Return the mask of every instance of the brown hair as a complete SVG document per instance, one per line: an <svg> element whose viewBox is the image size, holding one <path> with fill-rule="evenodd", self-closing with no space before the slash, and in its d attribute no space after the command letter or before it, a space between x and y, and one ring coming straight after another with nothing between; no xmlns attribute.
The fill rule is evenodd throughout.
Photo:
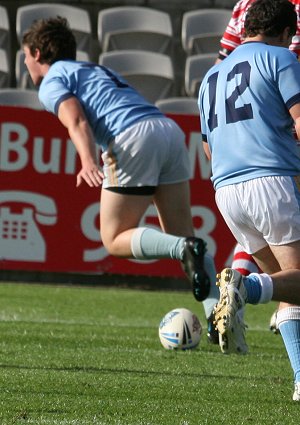
<svg viewBox="0 0 300 425"><path fill-rule="evenodd" d="M68 21L64 18L58 16L55 18L43 19L35 21L31 26L24 34L22 40L22 44L28 47L32 55L34 55L37 48L40 52L40 62L45 63L50 65L59 60L69 59L74 60L76 59L76 42L75 37L69 27Z"/></svg>
<svg viewBox="0 0 300 425"><path fill-rule="evenodd" d="M291 36L295 34L297 29L297 15L293 4L287 0L256 0L249 8L246 15L245 24L245 35L252 37L261 34L272 37L280 35L284 30L285 28L289 27Z"/></svg>

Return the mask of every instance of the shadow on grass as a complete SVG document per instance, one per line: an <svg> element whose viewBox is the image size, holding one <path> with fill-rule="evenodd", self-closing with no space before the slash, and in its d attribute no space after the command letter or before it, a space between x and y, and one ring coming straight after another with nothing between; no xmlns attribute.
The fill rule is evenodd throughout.
<svg viewBox="0 0 300 425"><path fill-rule="evenodd" d="M78 366L72 367L52 367L17 365L0 364L0 369L30 370L50 371L63 372L74 372L97 373L101 374L105 373L110 374L129 374L145 376L181 376L181 374L177 372L173 372L147 371L135 369L125 369L127 368L120 369L89 367L82 367ZM220 380L221 379L240 381L245 381L246 378L249 379L249 375L245 376L241 375L237 376L231 375L222 375L202 373L184 373L184 378L211 378ZM258 378L262 381L269 381L270 379L274 382L281 382L285 381L289 382L288 378L279 377L277 378L273 376L271 377L266 377L258 376L260 377L251 376L251 379L254 379Z"/></svg>

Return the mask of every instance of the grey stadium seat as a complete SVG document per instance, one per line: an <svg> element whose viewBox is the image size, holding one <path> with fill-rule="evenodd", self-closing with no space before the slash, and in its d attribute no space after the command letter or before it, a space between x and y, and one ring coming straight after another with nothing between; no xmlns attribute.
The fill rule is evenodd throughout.
<svg viewBox="0 0 300 425"><path fill-rule="evenodd" d="M16 86L23 89L32 89L36 90L38 88L34 86L26 66L24 62L24 53L22 50L18 50L16 54L15 67ZM77 54L76 59L80 61L89 61L89 57L88 53L81 51L77 50Z"/></svg>
<svg viewBox="0 0 300 425"><path fill-rule="evenodd" d="M172 95L174 80L174 72L171 58L167 55L147 51L133 50L123 50L121 51L114 51L103 53L99 56L99 64L115 70L127 80L129 84L136 88L147 100L154 103L158 100Z"/></svg>
<svg viewBox="0 0 300 425"><path fill-rule="evenodd" d="M89 52L91 37L91 22L89 14L86 10L78 7L62 4L64 3L36 3L34 4L22 6L17 9L16 18L16 31L19 44L21 44L22 35L31 25L36 20L59 16L66 18L68 20L70 27L74 33L77 43L77 49Z"/></svg>
<svg viewBox="0 0 300 425"><path fill-rule="evenodd" d="M0 105L13 106L20 106L38 110L42 110L44 109L40 102L39 103L38 95L37 91L27 89L23 90L16 88L8 88L6 89L0 89Z"/></svg>
<svg viewBox="0 0 300 425"><path fill-rule="evenodd" d="M194 97L198 97L199 88L202 81L207 71L215 64L216 58L216 54L212 53L206 54L201 54L189 56L186 58L185 69L185 81L184 83L185 87L185 91L188 96Z"/></svg>
<svg viewBox="0 0 300 425"><path fill-rule="evenodd" d="M0 51L0 87L2 88L9 87L10 85L11 73L9 60L7 51L6 50L1 48Z"/></svg>
<svg viewBox="0 0 300 425"><path fill-rule="evenodd" d="M202 9L185 12L182 18L182 30L181 34L182 42L182 46L187 55L201 53L215 53L216 55L219 49L220 41L230 19L232 11L227 9L216 9L212 8L210 9Z"/></svg>
<svg viewBox="0 0 300 425"><path fill-rule="evenodd" d="M158 100L155 104L159 108L161 112L168 114L169 113L179 114L186 115L184 114L191 115L199 115L199 111L196 98L190 97L171 97L167 98Z"/></svg>
<svg viewBox="0 0 300 425"><path fill-rule="evenodd" d="M165 12L151 8L135 6L122 6L100 10L98 16L98 38L103 52L114 50L134 49L143 50L148 50L163 53L169 53L173 35L172 23L169 14Z"/></svg>

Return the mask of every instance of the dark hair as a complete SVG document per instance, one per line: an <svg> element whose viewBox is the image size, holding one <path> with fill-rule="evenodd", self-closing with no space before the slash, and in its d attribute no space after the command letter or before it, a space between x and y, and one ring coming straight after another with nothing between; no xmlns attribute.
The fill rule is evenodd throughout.
<svg viewBox="0 0 300 425"><path fill-rule="evenodd" d="M256 0L249 8L246 15L245 24L245 36L249 36L252 37L261 34L272 37L280 35L286 27L290 27L289 35L292 36L296 33L297 27L297 15L295 11L294 6L289 0Z"/></svg>
<svg viewBox="0 0 300 425"><path fill-rule="evenodd" d="M75 37L69 27L68 21L64 18L58 16L55 18L43 19L35 21L31 26L24 34L22 40L22 44L27 46L33 56L37 48L40 50L40 62L49 64L50 65L59 60L68 59L76 60L76 42Z"/></svg>

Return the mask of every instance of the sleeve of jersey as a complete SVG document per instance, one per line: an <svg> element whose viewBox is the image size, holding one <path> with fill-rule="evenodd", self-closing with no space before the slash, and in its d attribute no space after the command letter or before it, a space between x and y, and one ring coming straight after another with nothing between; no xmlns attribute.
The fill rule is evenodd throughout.
<svg viewBox="0 0 300 425"><path fill-rule="evenodd" d="M219 53L222 54L222 51L224 56L226 56L230 53L237 47L241 44L241 39L239 35L238 33L237 35L236 29L229 24L226 29L224 33L220 43L222 48Z"/></svg>
<svg viewBox="0 0 300 425"><path fill-rule="evenodd" d="M287 109L289 109L296 104L300 102L300 63L295 59L289 65L279 71L278 76L278 82L281 95L286 105Z"/></svg>
<svg viewBox="0 0 300 425"><path fill-rule="evenodd" d="M243 1L239 1L234 8L232 14L231 18L225 30L220 43L221 47L219 54L219 59L223 59L229 55L233 50L241 44L241 35L240 30L241 26L240 22L243 16L244 11L243 8Z"/></svg>
<svg viewBox="0 0 300 425"><path fill-rule="evenodd" d="M60 78L56 77L42 82L39 92L39 98L41 102L44 106L46 110L58 116L58 109L61 102L67 99L73 95L66 86Z"/></svg>
<svg viewBox="0 0 300 425"><path fill-rule="evenodd" d="M289 48L294 52L295 52L298 57L300 57L300 33L298 30L296 34L293 38L292 41L292 42Z"/></svg>

